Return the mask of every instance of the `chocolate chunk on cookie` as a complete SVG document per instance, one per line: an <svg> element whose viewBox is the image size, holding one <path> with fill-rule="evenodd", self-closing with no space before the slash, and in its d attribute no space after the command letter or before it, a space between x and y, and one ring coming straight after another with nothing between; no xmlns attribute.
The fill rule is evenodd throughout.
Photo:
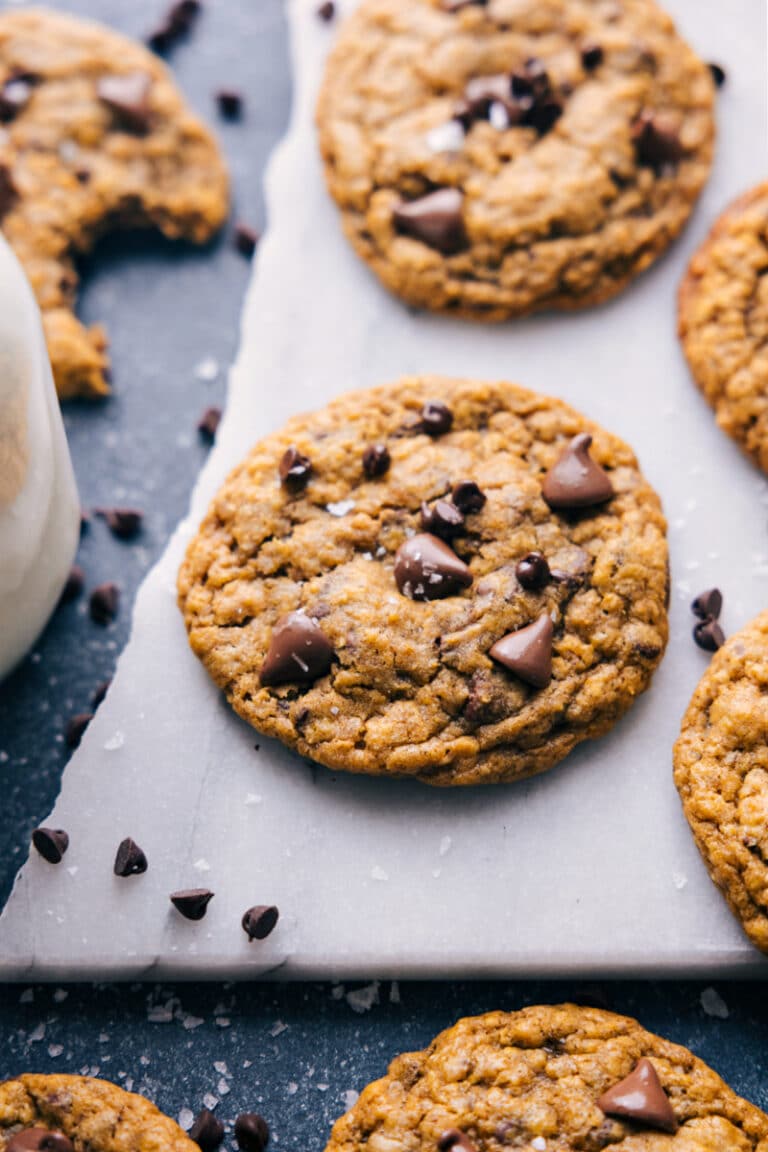
<svg viewBox="0 0 768 1152"><path fill-rule="evenodd" d="M39 303L58 392L63 396L108 394L107 336L101 327L85 328L74 314L78 276L76 263L106 231L151 226L169 238L204 243L217 231L228 214L228 179L220 152L210 132L190 113L165 65L142 46L101 25L33 7L0 13L0 82L5 84L0 102L0 210L2 231L24 266Z"/></svg>
<svg viewBox="0 0 768 1152"><path fill-rule="evenodd" d="M346 395L259 442L222 487L189 550L179 575L179 598L192 647L238 713L258 729L327 767L361 773L412 776L440 786L512 780L552 767L582 740L605 733L647 686L666 645L667 544L659 500L642 475L631 448L565 404L510 385L414 376L381 388ZM301 487L287 487L281 461L311 461ZM371 467L370 445L387 468ZM563 501L552 500L552 476Z"/></svg>

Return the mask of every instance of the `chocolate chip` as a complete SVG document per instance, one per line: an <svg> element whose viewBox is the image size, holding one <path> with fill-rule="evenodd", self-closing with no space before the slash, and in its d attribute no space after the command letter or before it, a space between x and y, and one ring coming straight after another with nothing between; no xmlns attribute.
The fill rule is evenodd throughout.
<svg viewBox="0 0 768 1152"><path fill-rule="evenodd" d="M5 1147L6 1152L74 1152L74 1147L71 1141L62 1133L42 1128L31 1128L20 1131L10 1137Z"/></svg>
<svg viewBox="0 0 768 1152"><path fill-rule="evenodd" d="M269 1128L265 1120L257 1113L242 1113L236 1118L234 1130L236 1142L241 1152L262 1152L268 1146L270 1134Z"/></svg>
<svg viewBox="0 0 768 1152"><path fill-rule="evenodd" d="M145 873L148 868L148 862L145 854L132 838L125 838L118 847L114 865L114 875L124 878Z"/></svg>
<svg viewBox="0 0 768 1152"><path fill-rule="evenodd" d="M18 199L18 194L10 169L6 164L0 163L0 220L4 219L13 207Z"/></svg>
<svg viewBox="0 0 768 1152"><path fill-rule="evenodd" d="M672 1134L677 1131L678 1123L673 1110L653 1064L646 1058L641 1058L628 1076L602 1094L597 1101L597 1107L608 1115L630 1119L646 1126Z"/></svg>
<svg viewBox="0 0 768 1152"><path fill-rule="evenodd" d="M710 70L712 77L716 87L719 88L723 86L727 78L726 73L722 66L715 62L710 62L708 66Z"/></svg>
<svg viewBox="0 0 768 1152"><path fill-rule="evenodd" d="M26 78L18 77L11 77L0 87L0 121L7 122L13 120L28 103L32 94L32 84Z"/></svg>
<svg viewBox="0 0 768 1152"><path fill-rule="evenodd" d="M85 574L82 568L77 565L73 565L69 573L60 597L59 603L64 604L72 602L81 595L85 584Z"/></svg>
<svg viewBox="0 0 768 1152"><path fill-rule="evenodd" d="M440 1152L449 1152L454 1148L460 1148L465 1152L476 1152L475 1146L466 1134L456 1128L452 1128L442 1133L438 1140L437 1145Z"/></svg>
<svg viewBox="0 0 768 1152"><path fill-rule="evenodd" d="M317 9L317 16L325 22L330 22L334 18L336 9L333 0L325 0L325 2L320 4Z"/></svg>
<svg viewBox="0 0 768 1152"><path fill-rule="evenodd" d="M120 126L139 134L145 134L150 128L150 113L148 98L152 84L151 76L143 72L135 71L130 73L105 76L98 81L97 92L100 100L113 112Z"/></svg>
<svg viewBox="0 0 768 1152"><path fill-rule="evenodd" d="M275 906L254 906L246 911L242 918L242 926L250 940L262 940L269 936L277 924L279 917L279 909Z"/></svg>
<svg viewBox="0 0 768 1152"><path fill-rule="evenodd" d="M175 892L170 895L170 900L179 913L185 918L191 921L201 921L204 917L209 903L215 894L208 889L191 889Z"/></svg>
<svg viewBox="0 0 768 1152"><path fill-rule="evenodd" d="M91 173L86 167L79 167L73 171L76 179L80 184L85 185L89 183L91 178Z"/></svg>
<svg viewBox="0 0 768 1152"><path fill-rule="evenodd" d="M536 129L539 134L543 135L550 131L563 112L563 104L556 96L535 102L525 118L525 122Z"/></svg>
<svg viewBox="0 0 768 1152"><path fill-rule="evenodd" d="M213 443L222 417L222 411L220 407L216 406L210 406L204 410L198 422L197 427L198 432L202 440L209 445Z"/></svg>
<svg viewBox="0 0 768 1152"><path fill-rule="evenodd" d="M466 515L480 511L487 501L487 497L474 481L462 481L455 484L452 489L452 500L462 513Z"/></svg>
<svg viewBox="0 0 768 1152"><path fill-rule="evenodd" d="M85 731L93 718L93 714L88 712L73 715L67 722L65 730L65 741L68 748L73 749L78 747Z"/></svg>
<svg viewBox="0 0 768 1152"><path fill-rule="evenodd" d="M95 509L95 514L104 519L108 527L114 536L122 540L129 540L135 538L141 530L143 518L143 513L137 509L117 507L113 508L103 508Z"/></svg>
<svg viewBox="0 0 768 1152"><path fill-rule="evenodd" d="M696 597L690 606L692 611L700 620L715 619L719 618L722 608L723 599L720 590L716 588L712 588L703 592Z"/></svg>
<svg viewBox="0 0 768 1152"><path fill-rule="evenodd" d="M522 587L530 591L537 591L544 587L550 580L550 570L546 559L540 551L532 551L520 560L516 566L515 573L518 580Z"/></svg>
<svg viewBox="0 0 768 1152"><path fill-rule="evenodd" d="M397 230L418 240L446 255L456 254L467 246L467 240L462 216L463 194L457 188L441 188L415 200L402 202L394 209L393 220Z"/></svg>
<svg viewBox="0 0 768 1152"><path fill-rule="evenodd" d="M422 502L421 509L421 526L424 531L431 533L444 539L448 539L458 534L463 530L465 521L462 512L453 504L445 500L439 500L430 507L426 502Z"/></svg>
<svg viewBox="0 0 768 1152"><path fill-rule="evenodd" d="M94 692L92 696L91 702L94 709L98 708L103 701L111 684L111 679L108 679L100 684Z"/></svg>
<svg viewBox="0 0 768 1152"><path fill-rule="evenodd" d="M427 401L421 410L419 429L432 437L437 437L450 431L453 423L453 414L446 404L438 400Z"/></svg>
<svg viewBox="0 0 768 1152"><path fill-rule="evenodd" d="M174 41L177 37L176 34L169 24L164 22L148 34L146 41L149 48L158 54L165 54L173 45Z"/></svg>
<svg viewBox="0 0 768 1152"><path fill-rule="evenodd" d="M673 166L679 163L684 154L678 131L667 117L649 110L644 110L632 125L632 138L639 163L659 171L668 166Z"/></svg>
<svg viewBox="0 0 768 1152"><path fill-rule="evenodd" d="M113 582L105 582L92 590L89 601L89 608L91 619L98 624L106 626L113 620L117 614L119 603L119 587Z"/></svg>
<svg viewBox="0 0 768 1152"><path fill-rule="evenodd" d="M225 1133L224 1126L209 1109L203 1108L197 1115L189 1132L189 1137L201 1148L201 1152L215 1152L223 1142Z"/></svg>
<svg viewBox="0 0 768 1152"><path fill-rule="evenodd" d="M312 465L309 458L292 445L284 452L279 465L279 472L282 483L292 492L298 492L304 489L309 481Z"/></svg>
<svg viewBox="0 0 768 1152"><path fill-rule="evenodd" d="M424 533L413 536L400 546L395 557L394 574L397 585L401 593L414 600L428 600L439 599L454 595L471 585L473 578L468 566L445 544L436 536Z"/></svg>
<svg viewBox="0 0 768 1152"><path fill-rule="evenodd" d="M274 686L286 683L310 683L325 675L329 670L335 654L332 645L316 622L303 612L295 611L281 618L273 630L267 655L260 671L260 683L265 686Z"/></svg>
<svg viewBox="0 0 768 1152"><path fill-rule="evenodd" d="M254 254L260 238L260 234L255 228L243 221L236 222L234 233L234 244L237 251L246 258L250 259Z"/></svg>
<svg viewBox="0 0 768 1152"><path fill-rule="evenodd" d="M614 491L607 473L591 457L589 452L592 442L592 436L585 432L573 437L555 464L547 473L542 484L542 496L551 508L557 510L575 510L602 504L614 497Z"/></svg>
<svg viewBox="0 0 768 1152"><path fill-rule="evenodd" d="M507 635L493 645L489 653L490 657L510 670L520 679L533 687L540 688L547 686L550 681L552 672L552 651L553 623L548 613L543 613L536 621Z"/></svg>
<svg viewBox="0 0 768 1152"><path fill-rule="evenodd" d="M699 622L694 626L693 637L696 644L705 651L713 652L718 650L725 642L725 636L721 627L717 621L711 618Z"/></svg>
<svg viewBox="0 0 768 1152"><path fill-rule="evenodd" d="M363 469L366 476L370 478L377 478L387 473L391 464L391 457L388 449L385 444L378 443L369 445L365 448L363 455Z"/></svg>
<svg viewBox="0 0 768 1152"><path fill-rule="evenodd" d="M69 837L65 830L40 827L32 832L32 843L40 855L48 862L52 864L58 864L68 849L69 843Z"/></svg>
<svg viewBox="0 0 768 1152"><path fill-rule="evenodd" d="M239 90L231 88L222 88L216 92L215 97L219 111L222 117L228 120L239 120L242 115L244 99L242 94Z"/></svg>
<svg viewBox="0 0 768 1152"><path fill-rule="evenodd" d="M441 0L440 6L446 11L453 13L471 6L486 6L488 0Z"/></svg>
<svg viewBox="0 0 768 1152"><path fill-rule="evenodd" d="M589 72L593 71L602 64L604 57L604 51L601 45L594 41L587 41L582 45L581 52L581 60L583 68Z"/></svg>
<svg viewBox="0 0 768 1152"><path fill-rule="evenodd" d="M492 104L499 103L503 106L512 120L516 115L512 99L511 77L508 73L489 75L471 78L466 84L463 95L471 119L487 118Z"/></svg>

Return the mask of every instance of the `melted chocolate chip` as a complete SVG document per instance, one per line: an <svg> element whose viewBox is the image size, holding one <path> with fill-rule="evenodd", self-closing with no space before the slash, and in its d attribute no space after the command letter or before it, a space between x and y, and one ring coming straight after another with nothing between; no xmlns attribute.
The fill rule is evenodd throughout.
<svg viewBox="0 0 768 1152"><path fill-rule="evenodd" d="M279 909L275 906L254 906L246 911L242 918L242 926L250 940L263 940L269 936L277 924L279 917Z"/></svg>
<svg viewBox="0 0 768 1152"><path fill-rule="evenodd" d="M424 501L421 506L421 525L424 531L431 533L444 539L448 539L458 534L463 530L465 522L461 510L453 504L445 500L439 500L431 507Z"/></svg>
<svg viewBox="0 0 768 1152"><path fill-rule="evenodd" d="M209 903L215 894L208 889L191 889L175 892L170 895L170 900L179 913L186 919L193 921L201 921L204 917Z"/></svg>
<svg viewBox="0 0 768 1152"><path fill-rule="evenodd" d="M399 591L413 600L428 600L439 599L454 595L471 585L473 578L468 566L444 543L434 535L425 533L414 536L401 545L395 557L394 575Z"/></svg>
<svg viewBox="0 0 768 1152"><path fill-rule="evenodd" d="M694 626L693 637L696 644L705 651L713 652L718 650L725 642L725 635L719 623L714 619L710 618L699 622Z"/></svg>
<svg viewBox="0 0 768 1152"><path fill-rule="evenodd" d="M712 77L716 87L719 88L723 86L727 78L726 73L722 66L715 62L710 62L708 66L710 70Z"/></svg>
<svg viewBox="0 0 768 1152"><path fill-rule="evenodd" d="M451 496L454 503L463 514L468 515L480 511L487 501L487 497L474 481L461 481L453 485Z"/></svg>
<svg viewBox="0 0 768 1152"><path fill-rule="evenodd" d="M332 645L316 622L304 613L296 611L285 616L276 624L271 637L268 653L260 671L260 683L265 686L275 686L286 683L310 683L327 674L335 655Z"/></svg>
<svg viewBox="0 0 768 1152"><path fill-rule="evenodd" d="M466 1134L457 1128L449 1129L442 1133L437 1142L439 1152L449 1152L454 1148L459 1148L466 1152L476 1152L475 1146Z"/></svg>
<svg viewBox="0 0 768 1152"><path fill-rule="evenodd" d="M7 1152L74 1152L73 1143L62 1133L42 1128L35 1127L23 1130L13 1135L8 1141L5 1147Z"/></svg>
<svg viewBox="0 0 768 1152"><path fill-rule="evenodd" d="M652 168L658 172L668 166L677 165L683 157L684 152L677 129L665 116L645 109L632 126L632 137L638 161L642 165Z"/></svg>
<svg viewBox="0 0 768 1152"><path fill-rule="evenodd" d="M556 510L576 510L605 503L615 495L609 476L591 457L589 452L592 442L592 436L583 432L573 438L553 467L547 473L542 484L542 495L549 506Z"/></svg>
<svg viewBox="0 0 768 1152"><path fill-rule="evenodd" d="M119 603L119 588L114 582L106 582L93 589L89 601L89 608L91 619L102 626L106 626L114 619L117 614Z"/></svg>
<svg viewBox="0 0 768 1152"><path fill-rule="evenodd" d="M0 121L5 122L12 121L24 108L28 103L32 94L32 83L25 77L11 77L0 87Z"/></svg>
<svg viewBox="0 0 768 1152"><path fill-rule="evenodd" d="M228 120L236 120L240 119L243 109L243 95L239 90L231 88L224 88L217 90L215 96L216 102L220 113L222 117Z"/></svg>
<svg viewBox="0 0 768 1152"><path fill-rule="evenodd" d="M437 437L450 431L453 423L453 414L449 407L441 401L435 400L426 402L420 413L420 430L433 437Z"/></svg>
<svg viewBox="0 0 768 1152"><path fill-rule="evenodd" d="M385 444L378 443L367 446L363 453L363 469L366 476L371 479L379 477L387 473L391 464L391 459L389 451Z"/></svg>
<svg viewBox="0 0 768 1152"><path fill-rule="evenodd" d="M552 651L553 623L548 613L544 613L533 623L510 633L494 644L489 653L490 657L510 670L521 680L536 688L543 688L550 682L552 671Z"/></svg>
<svg viewBox="0 0 768 1152"><path fill-rule="evenodd" d="M100 100L111 110L120 126L138 134L146 134L150 127L150 113L148 99L152 84L151 76L143 72L136 71L129 73L105 76L100 79L97 86L97 92Z"/></svg>
<svg viewBox="0 0 768 1152"><path fill-rule="evenodd" d="M455 254L466 247L467 241L463 220L463 194L457 188L441 188L413 201L403 201L393 211L393 221L398 231L410 236L447 255Z"/></svg>
<svg viewBox="0 0 768 1152"><path fill-rule="evenodd" d="M269 1142L270 1133L268 1125L262 1116L257 1113L243 1113L236 1118L234 1130L236 1142L241 1152L263 1152Z"/></svg>
<svg viewBox="0 0 768 1152"><path fill-rule="evenodd" d="M654 1066L649 1059L642 1058L628 1076L602 1094L597 1101L597 1106L608 1115L631 1119L636 1122L671 1134L677 1131L678 1123Z"/></svg>
<svg viewBox="0 0 768 1152"><path fill-rule="evenodd" d="M60 863L69 846L69 836L64 830L39 827L32 832L32 843L40 855L48 862L52 864Z"/></svg>
<svg viewBox="0 0 768 1152"><path fill-rule="evenodd" d="M73 749L78 747L85 731L93 718L93 714L91 712L74 714L67 722L65 730L65 741L68 748Z"/></svg>
<svg viewBox="0 0 768 1152"><path fill-rule="evenodd" d="M189 1136L200 1148L202 1152L216 1152L223 1142L225 1133L224 1126L209 1109L203 1108L197 1115L189 1132Z"/></svg>
<svg viewBox="0 0 768 1152"><path fill-rule="evenodd" d="M517 563L515 571L516 577L523 588L530 591L537 591L544 587L550 580L550 570L546 559L542 553L537 550L529 553Z"/></svg>
<svg viewBox="0 0 768 1152"><path fill-rule="evenodd" d="M584 69L589 72L593 71L602 64L604 57L604 51L601 45L594 41L587 41L582 45L581 52L581 61Z"/></svg>
<svg viewBox="0 0 768 1152"><path fill-rule="evenodd" d="M279 466L279 475L284 486L294 493L303 490L309 481L312 465L310 459L299 451L295 446L290 446L282 456Z"/></svg>
<svg viewBox="0 0 768 1152"><path fill-rule="evenodd" d="M82 568L78 565L73 565L69 573L65 584L61 594L59 603L64 604L72 602L81 595L85 584L85 574Z"/></svg>
<svg viewBox="0 0 768 1152"><path fill-rule="evenodd" d="M252 226L240 220L235 226L234 235L234 242L236 250L243 256L249 260L254 254L260 238L259 232Z"/></svg>
<svg viewBox="0 0 768 1152"><path fill-rule="evenodd" d="M716 588L712 588L703 592L696 597L690 606L692 611L700 620L715 619L719 618L722 608L723 599L720 590Z"/></svg>
<svg viewBox="0 0 768 1152"><path fill-rule="evenodd" d="M113 535L122 540L129 540L137 536L141 529L143 518L143 513L137 509L115 507L117 508L102 508L94 510L96 514L104 519Z"/></svg>
<svg viewBox="0 0 768 1152"><path fill-rule="evenodd" d="M114 874L119 877L125 878L130 876L144 874L148 869L148 861L144 852L132 838L125 838L118 847L114 864Z"/></svg>
<svg viewBox="0 0 768 1152"><path fill-rule="evenodd" d="M198 422L197 427L198 432L202 440L209 445L213 443L222 417L222 411L220 407L216 406L210 406L204 410Z"/></svg>

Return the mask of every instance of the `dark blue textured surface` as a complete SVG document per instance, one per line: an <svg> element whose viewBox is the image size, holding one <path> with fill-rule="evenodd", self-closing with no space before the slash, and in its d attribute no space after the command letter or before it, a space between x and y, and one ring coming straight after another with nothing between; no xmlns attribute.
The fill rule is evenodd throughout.
<svg viewBox="0 0 768 1152"><path fill-rule="evenodd" d="M391 984L381 985L369 1010L357 1012L346 996L353 989L327 986L205 986L0 987L0 1077L28 1070L98 1072L145 1093L173 1116L185 1107L198 1109L206 1092L220 1098L217 1111L226 1121L245 1108L260 1108L271 1122L276 1145L312 1151L323 1148L331 1121L345 1108L346 1095L382 1073L396 1052L422 1046L462 1014L574 997L638 1016L646 1026L692 1048L748 1098L768 1109L765 985L717 985L730 1014L714 1018L701 1007L702 985L689 983L585 985L561 984L405 984L393 1002ZM194 431L199 412L223 397L224 371L237 349L237 319L249 269L225 236L205 253L149 240L109 242L88 262L81 311L86 320L107 322L112 340L115 394L104 406L69 405L66 423L84 505L133 504L146 510L146 525L140 540L128 546L111 539L103 523L94 520L80 550L89 585L115 578L124 592L119 619L104 631L87 620L84 600L60 610L30 659L0 691L0 787L4 800L0 832L0 901L5 899L33 828L51 807L67 755L61 736L67 716L88 707L91 691L110 674L129 630L130 606L138 584L182 513L205 452ZM237 216L265 226L260 181L268 153L287 123L291 95L282 0L212 0L193 38L174 53L172 63L182 86L199 112L214 118L212 91L224 83L245 91L248 111L242 124L218 124L233 173ZM68 0L52 6L96 17L137 36L145 32L161 13L162 0ZM200 380L195 367L212 358L222 368L215 381Z"/></svg>

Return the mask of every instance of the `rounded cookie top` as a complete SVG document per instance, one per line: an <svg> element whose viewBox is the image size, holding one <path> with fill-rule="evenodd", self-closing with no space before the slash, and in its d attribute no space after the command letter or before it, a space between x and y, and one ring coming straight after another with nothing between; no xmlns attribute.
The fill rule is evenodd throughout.
<svg viewBox="0 0 768 1152"><path fill-rule="evenodd" d="M686 816L713 881L723 890L730 906L754 944L768 953L768 612L763 612L715 653L690 702L674 750L674 775Z"/></svg>
<svg viewBox="0 0 768 1152"><path fill-rule="evenodd" d="M659 499L641 474L631 448L562 402L504 383L481 383L426 376L343 396L313 415L296 417L281 431L259 442L221 488L188 551L179 576L180 602L193 648L239 714L260 730L334 770L417 777L441 785L513 780L551 767L583 739L606 732L648 684L666 645L667 547Z"/></svg>
<svg viewBox="0 0 768 1152"><path fill-rule="evenodd" d="M0 1084L0 1152L18 1152L39 1148L51 1152L72 1152L86 1148L93 1152L154 1152L157 1148L173 1152L199 1152L198 1146L168 1117L142 1096L129 1093L108 1081L80 1076L27 1074Z"/></svg>
<svg viewBox="0 0 768 1152"><path fill-rule="evenodd" d="M386 1076L365 1088L353 1108L335 1124L325 1152L388 1152L399 1147L415 1152L502 1152L518 1149L522 1152L624 1152L656 1149L707 1152L725 1148L741 1152L765 1152L768 1135L768 1116L733 1093L714 1072L687 1050L644 1030L636 1021L604 1011L567 1005L530 1007L514 1013L497 1012L462 1020L436 1038L425 1052L405 1054L394 1060Z"/></svg>
<svg viewBox="0 0 768 1152"><path fill-rule="evenodd" d="M501 319L543 308L576 308L611 298L662 253L682 228L710 171L714 143L713 82L709 71L677 33L671 19L650 0L487 0L364 0L343 26L327 67L317 110L320 144L329 188L341 210L344 228L358 252L391 290L412 304L480 319Z"/></svg>
<svg viewBox="0 0 768 1152"><path fill-rule="evenodd" d="M764 471L768 472L768 276L768 183L763 183L734 201L715 223L708 237L693 257L679 291L679 334L693 377L715 412L718 423Z"/></svg>

